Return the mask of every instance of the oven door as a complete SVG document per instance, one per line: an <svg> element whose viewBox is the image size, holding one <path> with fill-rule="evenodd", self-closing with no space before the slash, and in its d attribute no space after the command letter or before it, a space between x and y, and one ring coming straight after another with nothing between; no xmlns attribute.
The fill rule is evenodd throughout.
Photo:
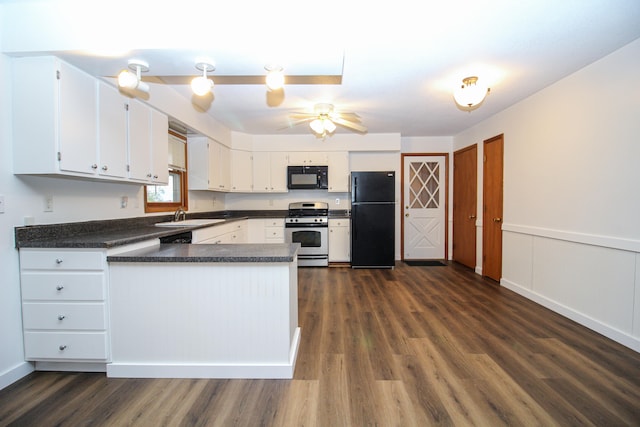
<svg viewBox="0 0 640 427"><path fill-rule="evenodd" d="M285 242L290 243L299 243L300 245L298 252L299 265L303 266L308 265L328 265L328 228L326 224L322 225L310 224L308 225L296 224L285 227Z"/></svg>

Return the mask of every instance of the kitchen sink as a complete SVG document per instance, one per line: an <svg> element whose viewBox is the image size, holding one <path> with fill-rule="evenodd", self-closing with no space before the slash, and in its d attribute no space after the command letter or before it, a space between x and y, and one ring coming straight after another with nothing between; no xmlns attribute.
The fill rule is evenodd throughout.
<svg viewBox="0 0 640 427"><path fill-rule="evenodd" d="M156 222L155 226L164 227L187 227L205 225L213 224L226 221L223 219L186 219L188 220L157 223Z"/></svg>

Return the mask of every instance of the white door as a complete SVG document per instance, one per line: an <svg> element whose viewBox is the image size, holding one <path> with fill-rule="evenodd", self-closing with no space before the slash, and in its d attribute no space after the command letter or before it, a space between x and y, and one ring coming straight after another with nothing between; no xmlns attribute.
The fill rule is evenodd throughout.
<svg viewBox="0 0 640 427"><path fill-rule="evenodd" d="M412 156L407 154L404 158L403 171L403 225L403 247L404 259L410 260L423 259L445 259L446 219L446 155L422 155Z"/></svg>

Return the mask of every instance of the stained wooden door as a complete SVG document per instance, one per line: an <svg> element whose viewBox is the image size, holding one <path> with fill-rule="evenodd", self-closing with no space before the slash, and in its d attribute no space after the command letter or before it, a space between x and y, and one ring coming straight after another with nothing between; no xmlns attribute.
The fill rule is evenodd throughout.
<svg viewBox="0 0 640 427"><path fill-rule="evenodd" d="M453 169L453 260L471 268L476 269L476 227L477 205L477 144L454 152Z"/></svg>
<svg viewBox="0 0 640 427"><path fill-rule="evenodd" d="M504 144L503 135L499 135L493 138L484 141L483 196L483 261L482 274L494 280L499 281L501 277L502 263L502 227L503 205L503 158Z"/></svg>
<svg viewBox="0 0 640 427"><path fill-rule="evenodd" d="M446 217L447 207L447 168L448 154L442 155L403 155L403 219L402 223L403 237L403 259L446 259L447 225Z"/></svg>

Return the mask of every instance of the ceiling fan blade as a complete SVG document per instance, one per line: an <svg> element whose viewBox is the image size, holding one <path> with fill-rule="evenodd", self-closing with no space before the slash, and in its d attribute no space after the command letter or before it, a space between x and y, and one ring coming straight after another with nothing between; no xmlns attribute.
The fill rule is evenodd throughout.
<svg viewBox="0 0 640 427"><path fill-rule="evenodd" d="M345 120L341 118L336 118L331 120L335 122L334 123L361 133L365 133L367 132L367 128L357 123L352 122Z"/></svg>
<svg viewBox="0 0 640 427"><path fill-rule="evenodd" d="M338 112L334 113L335 117L339 117L346 120L350 121L359 122L361 121L359 115L353 112Z"/></svg>
<svg viewBox="0 0 640 427"><path fill-rule="evenodd" d="M278 129L279 130L283 130L291 128L300 124L306 123L312 120L316 116L293 121L291 121L285 126Z"/></svg>
<svg viewBox="0 0 640 427"><path fill-rule="evenodd" d="M288 116L291 118L295 118L299 119L304 118L313 118L317 117L317 114L311 113L293 113Z"/></svg>

